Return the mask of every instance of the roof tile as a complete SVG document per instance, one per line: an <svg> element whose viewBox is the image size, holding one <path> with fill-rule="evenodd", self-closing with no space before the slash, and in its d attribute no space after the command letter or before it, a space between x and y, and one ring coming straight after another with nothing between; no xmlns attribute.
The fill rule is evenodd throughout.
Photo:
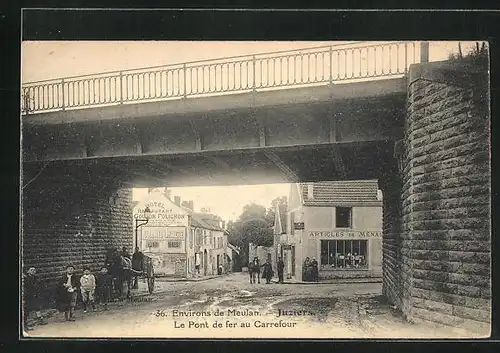
<svg viewBox="0 0 500 353"><path fill-rule="evenodd" d="M370 203L379 201L377 197L378 184L377 180L363 180L359 181L326 181L311 183L310 184L304 183L300 184L301 186L304 205L309 206L329 206L340 203L361 203L365 202ZM308 198L308 185L313 185L313 199Z"/></svg>

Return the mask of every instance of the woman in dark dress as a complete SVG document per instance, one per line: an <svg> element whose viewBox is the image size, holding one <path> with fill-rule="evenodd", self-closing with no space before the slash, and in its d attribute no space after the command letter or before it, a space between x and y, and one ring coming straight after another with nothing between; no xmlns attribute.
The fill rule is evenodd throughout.
<svg viewBox="0 0 500 353"><path fill-rule="evenodd" d="M314 257L313 256L311 263L312 281L317 282L318 282L319 278L319 274L318 263Z"/></svg>
<svg viewBox="0 0 500 353"><path fill-rule="evenodd" d="M74 272L74 267L70 265L66 269L66 273L62 276L59 282L58 289L58 306L60 311L65 313L65 317L66 321L75 321L74 316L74 310L76 305L77 295L80 283L78 276Z"/></svg>
<svg viewBox="0 0 500 353"><path fill-rule="evenodd" d="M303 265L303 281L307 282L311 280L311 273L312 275L311 266L311 262L309 257L306 257L306 258Z"/></svg>

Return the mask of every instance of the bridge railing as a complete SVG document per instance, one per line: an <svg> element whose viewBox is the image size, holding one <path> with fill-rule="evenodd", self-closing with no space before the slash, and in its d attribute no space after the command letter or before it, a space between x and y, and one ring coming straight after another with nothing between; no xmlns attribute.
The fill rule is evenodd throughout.
<svg viewBox="0 0 500 353"><path fill-rule="evenodd" d="M22 85L21 109L23 114L108 105L133 103L200 96L279 89L312 85L331 84L338 82L377 79L387 77L404 75L411 64L419 62L422 51L418 42L358 42L341 45L335 45L268 53L189 62L178 64L137 69L102 73L27 83Z"/></svg>

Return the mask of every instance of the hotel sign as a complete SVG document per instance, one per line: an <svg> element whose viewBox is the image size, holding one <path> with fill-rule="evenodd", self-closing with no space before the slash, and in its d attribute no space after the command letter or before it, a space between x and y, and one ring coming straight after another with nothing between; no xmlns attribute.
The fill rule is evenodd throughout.
<svg viewBox="0 0 500 353"><path fill-rule="evenodd" d="M142 219L149 218L148 226L187 226L188 219L187 214L180 212L174 209L169 205L161 201L151 201L146 203L144 208L136 208L134 211L134 219ZM148 207L150 211L145 215L145 207Z"/></svg>
<svg viewBox="0 0 500 353"><path fill-rule="evenodd" d="M309 231L308 234L309 238L318 239L322 238L322 239L326 238L339 239L357 239L378 238L382 238L382 231L363 231L347 230L343 231L335 230L329 230L327 231Z"/></svg>

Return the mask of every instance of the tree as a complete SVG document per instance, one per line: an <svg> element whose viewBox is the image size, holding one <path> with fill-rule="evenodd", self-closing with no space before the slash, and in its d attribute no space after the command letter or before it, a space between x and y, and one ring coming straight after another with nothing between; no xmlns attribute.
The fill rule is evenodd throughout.
<svg viewBox="0 0 500 353"><path fill-rule="evenodd" d="M249 243L262 246L272 246L273 242L273 233L266 216L266 207L254 203L244 206L242 214L239 217L237 221L228 221L228 228L229 234L228 239L233 245L238 246L242 249L245 259L248 254Z"/></svg>
<svg viewBox="0 0 500 353"><path fill-rule="evenodd" d="M273 245L274 236L273 231L275 213L276 205L279 205L280 213L285 215L287 208L287 198L284 196L275 199L271 202L271 206L268 210L264 206L253 203L244 206L242 213L236 221L229 221L227 225L227 229L229 233L228 238L230 243L241 248L243 258L247 258L249 250L249 243L259 246L264 246L268 247Z"/></svg>

